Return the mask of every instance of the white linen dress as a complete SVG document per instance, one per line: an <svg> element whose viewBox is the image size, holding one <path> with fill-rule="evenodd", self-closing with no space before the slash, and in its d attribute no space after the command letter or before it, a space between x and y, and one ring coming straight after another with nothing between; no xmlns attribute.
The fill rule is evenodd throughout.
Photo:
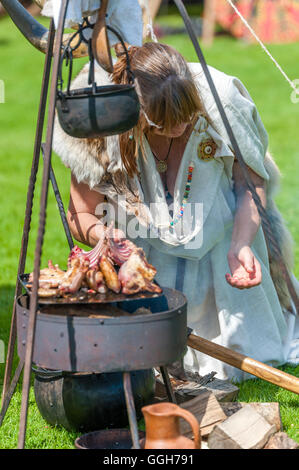
<svg viewBox="0 0 299 470"><path fill-rule="evenodd" d="M197 213L185 210L182 222L175 225L174 233L168 228L172 218L160 176L156 169L156 162L144 136L146 158L139 157L139 168L141 176L139 189L147 206L151 206L152 224L154 228L150 236L148 231L133 241L143 247L149 260L157 269L156 278L160 285L182 290L188 299L188 326L193 328L195 334L268 364L276 366L289 362L299 363L299 333L298 322L292 314L282 311L276 291L270 275L267 248L261 226L252 245L252 250L261 264L263 277L261 285L248 289L241 290L231 287L224 278L229 269L227 256L230 246L236 205L233 191L232 170L234 158L225 129L202 71L200 64L190 64L206 109L213 123L212 128L203 116L199 118L190 137L182 158L174 189L173 215L178 214L182 202L190 161L195 165L188 201L192 207L195 202L199 207ZM264 165L264 158L268 143L268 137L256 108L243 84L236 78L209 67L215 84L247 165L269 183L269 176ZM195 371L202 375L216 370L218 378L239 381L254 377L215 359L189 348L184 359L185 368ZM210 137L218 145L213 160L202 160L198 155L199 144ZM183 235L176 233L181 223L185 224L185 231ZM132 235L129 222L126 227L128 238Z"/></svg>
<svg viewBox="0 0 299 470"><path fill-rule="evenodd" d="M179 223L175 227L174 233L168 230L171 216L160 176L156 169L156 162L145 138L146 158L140 157L138 162L141 175L140 181L136 177L136 182L146 206L156 203L151 212L154 239L146 229L142 237L138 231L133 235L130 217L122 227L123 215L117 218L121 229L128 229L126 234L145 250L149 260L157 269L157 280L163 286L180 289L186 294L188 301L188 326L194 329L194 333L205 338L266 363L275 366L288 362L299 363L299 317L282 311L269 271L268 255L262 228L259 229L252 246L253 251L261 264L263 277L261 285L248 289L241 290L232 287L226 282L225 275L229 270L227 254L230 247L235 211L235 199L232 183L232 169L234 157L228 136L200 64L189 64L201 97L212 123L212 128L203 116L199 118L187 144L176 179L174 194L174 215L178 214L186 184L188 166L191 161L195 164L188 202L192 208L199 207L198 213L186 210L183 219L186 230L182 236L178 233ZM248 166L266 181L268 191L273 183L273 176L263 162L268 145L268 136L255 105L245 87L240 80L209 66L209 70L244 158ZM90 188L103 193L100 182L105 170L80 139L75 139L65 134L57 123L54 135L54 149L78 180L89 184ZM241 371L189 348L184 358L185 367L203 374L216 370L218 378L241 381L253 377ZM202 141L212 138L218 148L213 159L205 161L198 157L198 146ZM107 140L108 155L114 166L121 164L118 136L109 136ZM102 69L97 68L97 83L107 84L108 76ZM109 201L120 210L123 206L113 197L113 190L110 195L106 193ZM79 83L81 87L85 84L87 74L85 68Z"/></svg>

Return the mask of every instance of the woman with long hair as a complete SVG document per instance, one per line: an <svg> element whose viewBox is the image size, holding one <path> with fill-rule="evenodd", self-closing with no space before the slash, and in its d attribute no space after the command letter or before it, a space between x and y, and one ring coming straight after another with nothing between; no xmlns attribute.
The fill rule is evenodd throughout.
<svg viewBox="0 0 299 470"><path fill-rule="evenodd" d="M184 292L188 301L188 325L200 336L269 364L276 365L299 360L299 351L293 348L295 325L291 312L294 307L268 250L259 215L229 141L200 64L188 64L174 48L161 43L146 43L140 47L130 46L129 55L141 108L140 117L136 127L121 135L85 142L66 136L57 123L53 147L72 172L68 219L74 238L93 247L106 229L104 222L110 218L100 210L106 200L114 208L122 210L127 217L117 215L118 236L130 238L145 251L147 258L157 269L157 280L161 286L176 288ZM255 106L248 92L240 81L209 66L212 76L260 199L269 212L279 231L283 254L291 270L290 239L272 199L273 189L277 183L277 169L267 150L268 136ZM242 372L210 357L188 349L184 357L184 366L203 375L213 370L218 373L217 377L241 380L249 377ZM116 84L129 82L126 57L122 48L116 47L118 58L111 78ZM98 68L97 85L106 83L111 79ZM88 75L85 67L76 80L74 86L81 85Z"/></svg>

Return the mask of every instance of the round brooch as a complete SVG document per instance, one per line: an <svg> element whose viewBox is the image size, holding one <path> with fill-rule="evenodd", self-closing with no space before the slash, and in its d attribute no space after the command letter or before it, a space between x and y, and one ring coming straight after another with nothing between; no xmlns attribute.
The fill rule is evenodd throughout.
<svg viewBox="0 0 299 470"><path fill-rule="evenodd" d="M198 147L198 157L204 161L208 161L214 158L216 152L217 146L215 142L212 139L208 139L201 142Z"/></svg>
<svg viewBox="0 0 299 470"><path fill-rule="evenodd" d="M158 162L156 167L159 173L163 173L166 172L167 168L167 163L163 160L162 160Z"/></svg>

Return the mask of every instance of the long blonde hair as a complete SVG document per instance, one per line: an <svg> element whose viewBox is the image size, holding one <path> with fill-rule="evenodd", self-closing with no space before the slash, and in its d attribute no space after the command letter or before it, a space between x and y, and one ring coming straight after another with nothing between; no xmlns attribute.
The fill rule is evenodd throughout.
<svg viewBox="0 0 299 470"><path fill-rule="evenodd" d="M131 46L128 52L132 71L135 77L136 88L141 106L142 111L137 125L134 129L119 136L121 156L129 177L137 173L138 148L142 146L142 134L150 129L153 124L162 128L166 133L179 124L187 122L195 122L199 114L207 115L188 66L182 55L172 47L165 44L148 42L141 47ZM121 46L116 49L118 60L114 67L112 78L116 84L123 84L128 83L128 75L126 57Z"/></svg>

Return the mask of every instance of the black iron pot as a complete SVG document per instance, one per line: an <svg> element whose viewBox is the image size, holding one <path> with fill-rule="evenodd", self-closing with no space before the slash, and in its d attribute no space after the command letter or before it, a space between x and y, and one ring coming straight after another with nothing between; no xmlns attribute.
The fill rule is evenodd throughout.
<svg viewBox="0 0 299 470"><path fill-rule="evenodd" d="M58 81L56 107L60 124L63 129L68 135L78 138L97 138L124 133L136 125L139 119L140 105L136 91L134 82L135 78L130 66L130 62L128 52L125 44L122 38L117 31L109 26L106 27L114 33L122 44L126 55L127 67L128 83L124 84L103 86L97 86L95 79L94 58L92 51L91 40L87 41L83 33L87 27L91 28L93 27L86 18L83 23L70 39L62 55L58 74L59 78ZM89 49L89 72L88 83L91 87L79 89L71 89L73 53L82 41L87 42ZM62 75L63 63L69 68L68 78L66 91L63 91L63 80ZM73 40L78 37L77 45L73 46L76 41Z"/></svg>
<svg viewBox="0 0 299 470"><path fill-rule="evenodd" d="M138 123L140 106L134 85L111 85L107 86L97 87L94 90L90 88L73 90L65 93L58 91L56 106L60 125L67 134L77 138L96 138L119 134L123 133L135 126Z"/></svg>
<svg viewBox="0 0 299 470"><path fill-rule="evenodd" d="M52 371L33 367L35 375L34 388L36 403L41 414L48 423L54 425L61 425L70 431L81 431L86 432L100 429L124 427L128 425L128 421L123 388L122 373L83 374L77 373L68 373L60 371ZM154 396L155 382L153 369L131 372L132 390L138 419L142 417L141 408L153 401Z"/></svg>

